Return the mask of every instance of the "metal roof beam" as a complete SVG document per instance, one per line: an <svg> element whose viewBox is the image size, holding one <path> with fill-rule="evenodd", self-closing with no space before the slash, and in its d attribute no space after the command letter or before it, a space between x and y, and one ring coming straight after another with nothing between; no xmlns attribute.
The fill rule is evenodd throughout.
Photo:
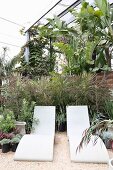
<svg viewBox="0 0 113 170"><path fill-rule="evenodd" d="M43 15L34 23L24 32L26 33L28 31L37 23L46 15L56 6L63 0L60 0L53 6Z"/></svg>
<svg viewBox="0 0 113 170"><path fill-rule="evenodd" d="M69 9L77 7L81 2L81 0L78 0L72 4L58 15L59 18L63 17L65 15L69 12Z"/></svg>
<svg viewBox="0 0 113 170"><path fill-rule="evenodd" d="M81 0L78 0L72 4L67 8L59 14L58 13L57 17L61 18L69 12L69 9L77 7L81 2ZM46 25L46 26L49 25L49 21Z"/></svg>

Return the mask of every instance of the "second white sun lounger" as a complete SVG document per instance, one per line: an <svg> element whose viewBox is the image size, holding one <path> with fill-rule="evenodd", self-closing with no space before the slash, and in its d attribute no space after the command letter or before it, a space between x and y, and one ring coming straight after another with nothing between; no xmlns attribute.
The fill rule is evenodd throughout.
<svg viewBox="0 0 113 170"><path fill-rule="evenodd" d="M71 161L78 162L82 162L99 163L108 163L109 159L108 153L106 148L103 142L100 138L98 138L97 142L94 146L94 140L95 136L92 136L91 140L88 145L83 147L80 151L76 152L76 150L82 138L84 130L86 130L90 125L89 121L88 110L87 106L69 106L66 108L67 112L67 133L69 141L70 155Z"/></svg>
<svg viewBox="0 0 113 170"><path fill-rule="evenodd" d="M31 161L52 161L53 159L53 150L54 144L55 126L55 107L53 106L35 106L34 113L34 118L38 118L39 120L39 125L33 124L33 130L31 134L27 134L23 136L17 148L14 158L14 160L21 160L26 161L24 160Z"/></svg>

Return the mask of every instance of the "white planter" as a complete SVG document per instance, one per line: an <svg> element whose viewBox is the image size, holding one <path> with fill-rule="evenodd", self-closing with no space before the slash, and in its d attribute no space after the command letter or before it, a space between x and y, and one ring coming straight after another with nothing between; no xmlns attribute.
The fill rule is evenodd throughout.
<svg viewBox="0 0 113 170"><path fill-rule="evenodd" d="M24 135L26 132L25 133L25 128L26 122L24 122L16 121L15 124L17 129L19 130L20 134Z"/></svg>
<svg viewBox="0 0 113 170"><path fill-rule="evenodd" d="M113 158L109 160L109 170L113 170Z"/></svg>

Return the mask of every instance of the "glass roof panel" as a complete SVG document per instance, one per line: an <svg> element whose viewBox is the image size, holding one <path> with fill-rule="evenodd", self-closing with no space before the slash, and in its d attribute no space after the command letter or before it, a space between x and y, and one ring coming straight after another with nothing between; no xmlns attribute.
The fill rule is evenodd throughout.
<svg viewBox="0 0 113 170"><path fill-rule="evenodd" d="M57 15L66 9L67 7L61 5L57 5L54 9L49 12L45 17L47 18L51 18L52 16L52 19L54 15Z"/></svg>
<svg viewBox="0 0 113 170"><path fill-rule="evenodd" d="M111 5L113 2L113 0L108 0Z"/></svg>
<svg viewBox="0 0 113 170"><path fill-rule="evenodd" d="M75 2L77 1L74 0L63 0L59 3L67 6L69 6Z"/></svg>
<svg viewBox="0 0 113 170"><path fill-rule="evenodd" d="M92 4L90 5L94 4L94 0L87 0L86 1L90 3L88 4Z"/></svg>
<svg viewBox="0 0 113 170"><path fill-rule="evenodd" d="M43 18L39 21L40 25L46 25L48 22L46 18Z"/></svg>
<svg viewBox="0 0 113 170"><path fill-rule="evenodd" d="M61 16L61 20L66 22L68 24L74 20L74 18L72 14L68 12L67 14L62 17Z"/></svg>
<svg viewBox="0 0 113 170"><path fill-rule="evenodd" d="M68 9L72 4L74 8L78 11L80 9L81 5L81 0L75 0L77 1L73 0L60 0L62 1L57 1L55 2L60 2L51 10L43 17L42 18L39 22L42 24L46 25L48 22L47 18L51 18L51 19L55 16L53 15L60 16L61 20L65 21L68 25L69 24L73 22L74 20L73 14L72 16L71 13L68 12ZM85 0L91 4L94 4L94 0ZM107 0L111 3L113 3L113 0Z"/></svg>
<svg viewBox="0 0 113 170"><path fill-rule="evenodd" d="M56 2L60 2L58 4L45 15L43 15L45 16L35 22L31 27L35 24L37 24L39 22L42 24L47 24L48 23L47 18L53 18L54 16L54 15L62 17L62 19L68 23L70 21L69 17L73 18L71 17L73 17L70 13L69 14L67 9L71 6L71 5L75 3L75 5L77 1L77 6L79 4L81 0L63 0L59 1ZM67 16L64 16L65 15Z"/></svg>

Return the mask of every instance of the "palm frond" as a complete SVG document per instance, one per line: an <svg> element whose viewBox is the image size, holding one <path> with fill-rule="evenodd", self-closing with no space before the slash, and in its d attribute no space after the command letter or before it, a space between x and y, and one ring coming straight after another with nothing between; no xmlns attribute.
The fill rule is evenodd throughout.
<svg viewBox="0 0 113 170"><path fill-rule="evenodd" d="M83 147L87 146L91 139L92 135L95 135L94 138L93 144L95 145L99 136L103 133L102 132L107 130L109 128L107 127L113 126L113 120L102 120L104 121L96 122L94 121L91 126L87 129L85 130L83 134L84 134L76 150L76 152L80 151Z"/></svg>

